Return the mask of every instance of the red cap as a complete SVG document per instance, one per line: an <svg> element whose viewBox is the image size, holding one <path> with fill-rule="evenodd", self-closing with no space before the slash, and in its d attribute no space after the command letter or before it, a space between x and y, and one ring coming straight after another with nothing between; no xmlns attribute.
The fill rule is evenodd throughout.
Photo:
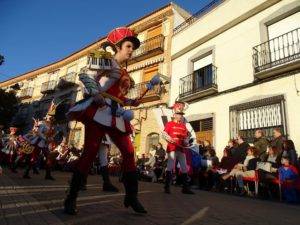
<svg viewBox="0 0 300 225"><path fill-rule="evenodd" d="M124 40L125 39L132 42L134 46L134 50L135 49L139 48L140 44L140 42L133 30L130 29L126 27L118 27L120 28L116 28L109 33L107 37L107 40L110 44L115 45Z"/></svg>
<svg viewBox="0 0 300 225"><path fill-rule="evenodd" d="M186 108L186 104L183 102L176 101L172 107L174 113L178 114L182 114L183 115Z"/></svg>

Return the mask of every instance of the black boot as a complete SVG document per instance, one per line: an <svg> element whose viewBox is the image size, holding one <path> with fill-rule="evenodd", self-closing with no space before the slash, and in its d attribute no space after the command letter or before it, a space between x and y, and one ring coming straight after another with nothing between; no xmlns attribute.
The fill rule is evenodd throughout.
<svg viewBox="0 0 300 225"><path fill-rule="evenodd" d="M189 185L188 181L188 177L187 173L183 173L182 175L183 179L183 184L182 193L187 194L193 194L195 193L191 191Z"/></svg>
<svg viewBox="0 0 300 225"><path fill-rule="evenodd" d="M172 193L171 192L170 190L170 186L172 179L172 172L170 171L166 171L165 180L164 192L168 194Z"/></svg>
<svg viewBox="0 0 300 225"><path fill-rule="evenodd" d="M101 166L100 170L103 180L103 191L110 192L117 192L119 191L118 188L113 185L110 180L109 175L108 167L106 166L102 167Z"/></svg>
<svg viewBox="0 0 300 225"><path fill-rule="evenodd" d="M76 170L73 174L70 184L69 192L64 202L64 212L68 214L73 215L77 214L76 200L78 195L79 190L86 176L83 175L77 171Z"/></svg>
<svg viewBox="0 0 300 225"><path fill-rule="evenodd" d="M139 201L137 197L138 191L138 183L137 174L134 170L134 172L127 172L123 174L123 181L126 193L124 201L124 205L127 209L130 205L135 212L140 213L147 213L147 212Z"/></svg>
<svg viewBox="0 0 300 225"><path fill-rule="evenodd" d="M51 175L51 169L50 168L46 168L46 172L45 179L48 180L55 180Z"/></svg>

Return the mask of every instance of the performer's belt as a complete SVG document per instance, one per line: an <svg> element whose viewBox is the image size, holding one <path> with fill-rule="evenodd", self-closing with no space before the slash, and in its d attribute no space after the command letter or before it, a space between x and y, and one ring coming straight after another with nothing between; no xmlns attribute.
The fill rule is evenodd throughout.
<svg viewBox="0 0 300 225"><path fill-rule="evenodd" d="M103 97L108 98L117 103L118 103L122 106L124 106L124 102L120 99L105 92L101 93L101 94Z"/></svg>

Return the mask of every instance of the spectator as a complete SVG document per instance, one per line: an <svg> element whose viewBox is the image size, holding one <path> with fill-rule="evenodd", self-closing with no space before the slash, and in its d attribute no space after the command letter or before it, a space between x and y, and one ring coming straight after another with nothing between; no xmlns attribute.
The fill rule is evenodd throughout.
<svg viewBox="0 0 300 225"><path fill-rule="evenodd" d="M197 140L197 142L199 149L199 153L202 157L203 156L204 150L204 142L199 140Z"/></svg>
<svg viewBox="0 0 300 225"><path fill-rule="evenodd" d="M269 194L271 198L272 197L276 194L277 190L277 186L272 183L272 180L276 179L278 176L277 171L278 169L281 165L281 157L276 147L268 146L267 151L266 157L261 162L257 164L257 168L259 176L260 184L261 188L260 189L260 193L261 197L268 197Z"/></svg>
<svg viewBox="0 0 300 225"><path fill-rule="evenodd" d="M236 178L240 191L240 195L244 195L246 194L246 190L244 188L243 178L246 177L254 177L255 175L255 171L257 163L259 159L258 157L257 159L257 149L254 147L248 147L247 151L247 155L243 163L244 164L238 164L233 168L229 174L230 175L223 176L223 180L224 178L225 180L232 176Z"/></svg>
<svg viewBox="0 0 300 225"><path fill-rule="evenodd" d="M238 145L235 139L230 139L228 142L228 144L226 148L229 149L230 153L230 155L233 155L234 154L236 149Z"/></svg>
<svg viewBox="0 0 300 225"><path fill-rule="evenodd" d="M164 160L166 155L165 149L163 148L161 143L158 143L156 147L156 149L155 156L159 158L160 159Z"/></svg>
<svg viewBox="0 0 300 225"><path fill-rule="evenodd" d="M290 203L294 203L298 202L297 192L296 188L296 184L297 180L299 177L297 169L292 165L290 164L290 160L288 157L284 156L281 161L282 162L282 166L279 169L279 177L282 184L283 197L284 197L286 201Z"/></svg>
<svg viewBox="0 0 300 225"><path fill-rule="evenodd" d="M216 155L215 151L211 145L210 141L206 140L202 143L204 143L204 147L203 149L202 156L206 159L210 160L211 158L216 156Z"/></svg>
<svg viewBox="0 0 300 225"><path fill-rule="evenodd" d="M213 178L213 182L215 187L220 191L222 191L223 190L225 186L227 186L225 182L224 183L222 178L221 180L221 177L226 175L227 173L228 175L235 165L235 161L233 157L232 156L230 148L228 146L224 149L223 154L223 156L219 165L217 168L218 169L214 171Z"/></svg>
<svg viewBox="0 0 300 225"><path fill-rule="evenodd" d="M282 134L280 128L274 128L273 131L273 140L271 142L271 146L275 146L278 150L279 154L282 154L283 150L283 143L285 139L285 138Z"/></svg>
<svg viewBox="0 0 300 225"><path fill-rule="evenodd" d="M258 155L261 160L265 160L265 159L267 156L266 151L267 153L267 148L269 144L268 140L265 138L264 133L261 129L259 129L255 131L255 136L254 147L257 148L258 152Z"/></svg>
<svg viewBox="0 0 300 225"><path fill-rule="evenodd" d="M240 163L244 162L244 161L246 157L248 148L250 147L248 143L244 141L244 139L243 137L239 135L237 138L237 141L238 145L232 155L236 162L236 163Z"/></svg>
<svg viewBox="0 0 300 225"><path fill-rule="evenodd" d="M148 161L144 163L145 166L149 166L152 170L154 166L156 161L155 156L155 151L150 151L149 153L149 157Z"/></svg>
<svg viewBox="0 0 300 225"><path fill-rule="evenodd" d="M297 159L298 158L297 153L295 149L295 148L294 144L292 140L284 140L283 145L283 151L282 156L287 157L289 158L290 162L290 164L297 168L298 169L299 169L299 165Z"/></svg>
<svg viewBox="0 0 300 225"><path fill-rule="evenodd" d="M218 165L219 161L218 156L217 158L216 153L215 151L210 144L211 143L207 140L205 140L204 143L204 147L203 158L201 161L201 168L199 174L199 188L202 189L209 190L212 188L213 184L213 174Z"/></svg>

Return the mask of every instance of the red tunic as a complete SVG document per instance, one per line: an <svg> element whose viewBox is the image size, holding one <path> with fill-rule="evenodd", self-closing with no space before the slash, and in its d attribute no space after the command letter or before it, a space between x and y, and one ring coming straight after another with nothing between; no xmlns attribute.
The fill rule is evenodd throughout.
<svg viewBox="0 0 300 225"><path fill-rule="evenodd" d="M178 150L182 151L184 149L181 147L179 147L184 145L184 141L188 136L188 131L185 124L181 122L169 121L165 126L165 127L164 131L176 142L175 144L171 143L168 143L167 148L167 152L170 152Z"/></svg>
<svg viewBox="0 0 300 225"><path fill-rule="evenodd" d="M128 72L124 69L120 69L121 72L119 80L114 83L106 92L107 93L123 101L126 99L125 97L128 92L130 88L131 83L130 82L130 78Z"/></svg>

